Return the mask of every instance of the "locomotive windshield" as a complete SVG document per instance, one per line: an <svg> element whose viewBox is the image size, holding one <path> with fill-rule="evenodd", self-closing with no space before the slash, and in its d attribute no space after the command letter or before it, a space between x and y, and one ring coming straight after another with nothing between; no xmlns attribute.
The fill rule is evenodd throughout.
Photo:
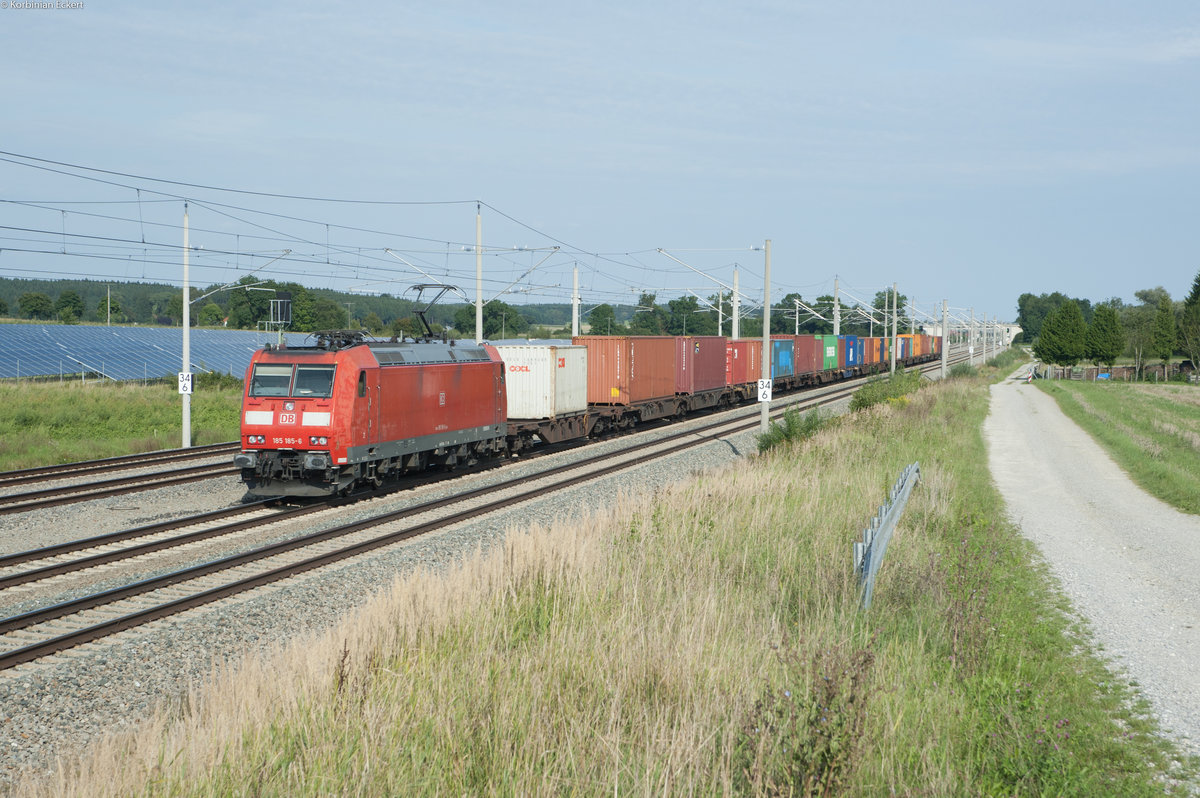
<svg viewBox="0 0 1200 798"><path fill-rule="evenodd" d="M302 397L316 397L327 398L331 396L335 366L329 365L297 365L293 391L293 396Z"/></svg>
<svg viewBox="0 0 1200 798"><path fill-rule="evenodd" d="M286 396L320 398L329 398L332 393L333 378L335 367L330 365L257 364L254 369L248 395L256 397L282 397Z"/></svg>

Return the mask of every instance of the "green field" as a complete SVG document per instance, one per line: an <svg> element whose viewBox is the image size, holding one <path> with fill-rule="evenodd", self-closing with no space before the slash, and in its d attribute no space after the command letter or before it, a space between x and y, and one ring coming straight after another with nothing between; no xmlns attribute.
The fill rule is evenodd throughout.
<svg viewBox="0 0 1200 798"><path fill-rule="evenodd" d="M1200 514L1200 387L1184 384L1108 383L1061 380L1036 382L1038 386L1055 398L1062 410L1103 446L1120 466L1145 490L1184 512Z"/></svg>
<svg viewBox="0 0 1200 798"><path fill-rule="evenodd" d="M1164 741L1127 685L1100 662L1081 625L1072 619L1034 549L1007 521L991 482L980 428L987 411L987 378L950 380L826 424L809 437L645 498L618 501L610 511L570 527L511 529L506 546L451 571L410 575L339 628L274 656L251 657L134 733L110 739L39 793L58 795L471 795L648 794L855 795L1186 795L1197 770ZM904 466L919 460L922 474L883 566L870 613L860 613L850 547Z"/></svg>
<svg viewBox="0 0 1200 798"><path fill-rule="evenodd" d="M0 382L0 472L182 446L182 400L175 385L101 382ZM231 381L229 386L198 386L191 403L191 426L193 446L239 439L240 382Z"/></svg>

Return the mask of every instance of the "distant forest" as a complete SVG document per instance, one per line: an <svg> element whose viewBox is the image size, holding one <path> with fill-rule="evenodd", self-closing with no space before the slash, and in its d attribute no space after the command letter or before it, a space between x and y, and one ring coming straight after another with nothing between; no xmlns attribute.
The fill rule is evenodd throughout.
<svg viewBox="0 0 1200 798"><path fill-rule="evenodd" d="M248 275L235 285L192 286L189 318L192 327L267 328L272 323L272 300L288 299L291 316L286 329L297 333L336 329L362 329L378 336L404 335L416 337L424 332L416 314L434 297L427 294L423 303L386 294L368 295L307 288L298 284L259 280ZM0 278L0 319L22 322L181 326L183 314L182 290L169 284L78 280L41 280ZM598 334L667 335L703 335L730 334L732 308L729 297L682 297L659 303L654 293L642 293L636 305L583 305L581 330ZM508 338L561 338L570 336L571 307L569 303L512 305L494 299L484 307L484 337L493 340ZM806 303L799 294L789 294L771 310L772 333L832 333L833 296L821 296ZM427 319L434 334L465 338L475 336L475 309L462 301L439 303L428 310ZM841 305L841 330L844 334L881 335L881 310L890 304L890 295L880 291L870 309ZM761 310L746 316L743 308L742 333L750 337L761 333ZM900 330L910 329L910 320L901 309ZM907 299L900 294L899 305L903 309ZM718 303L723 323L718 326Z"/></svg>
<svg viewBox="0 0 1200 798"><path fill-rule="evenodd" d="M232 287L217 285L191 287L190 323L195 327L223 327L254 329L271 321L271 299L290 298L291 322L287 329L299 332L329 329L366 329L375 334L416 333L421 329L413 309L425 307L430 296L421 304L386 294L370 295L307 288L298 284L246 279ZM177 286L155 283L0 278L0 317L7 321L168 326L182 325L182 292ZM517 312L522 320L520 333L535 328L569 328L571 307L568 303L514 306L494 301L487 309ZM437 333L454 329L455 314L470 311L470 333L474 328L474 308L460 302L433 305L426 317ZM621 309L625 318L632 315L633 307Z"/></svg>

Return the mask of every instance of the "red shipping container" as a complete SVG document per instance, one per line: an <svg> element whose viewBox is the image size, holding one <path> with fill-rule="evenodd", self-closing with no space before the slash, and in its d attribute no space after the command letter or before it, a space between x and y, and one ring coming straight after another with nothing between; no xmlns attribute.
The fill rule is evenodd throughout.
<svg viewBox="0 0 1200 798"><path fill-rule="evenodd" d="M586 346L588 350L588 379L587 400L589 404L624 405L675 396L675 338L662 336L581 336L573 339L573 344Z"/></svg>
<svg viewBox="0 0 1200 798"><path fill-rule="evenodd" d="M675 392L679 394L691 394L725 387L726 381L726 338L722 336L688 336L676 338L675 379Z"/></svg>
<svg viewBox="0 0 1200 798"><path fill-rule="evenodd" d="M794 344L795 356L795 373L799 375L807 373L814 373L822 371L823 363L823 340L811 335L795 336Z"/></svg>
<svg viewBox="0 0 1200 798"><path fill-rule="evenodd" d="M728 340L726 347L726 377L728 385L738 385L757 381L762 378L762 367L761 362L762 341L750 339Z"/></svg>
<svg viewBox="0 0 1200 798"><path fill-rule="evenodd" d="M844 336L839 336L837 340L838 362L838 368L845 368L847 364L847 353L846 340Z"/></svg>

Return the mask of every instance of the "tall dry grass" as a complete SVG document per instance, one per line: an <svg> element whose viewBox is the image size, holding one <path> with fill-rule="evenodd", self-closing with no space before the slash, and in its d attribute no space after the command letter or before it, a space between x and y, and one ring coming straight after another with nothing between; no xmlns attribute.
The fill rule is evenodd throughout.
<svg viewBox="0 0 1200 798"><path fill-rule="evenodd" d="M1108 704L1095 690L1096 667L1071 636L1027 550L1003 522L988 484L978 429L985 407L980 383L953 382L920 391L908 405L880 405L825 428L803 443L643 498L623 497L609 513L569 526L509 531L503 552L471 557L452 573L409 575L337 628L272 655L251 657L216 672L209 683L131 734L106 739L83 759L64 763L53 781L22 785L30 795L686 794L977 794L1055 791L1098 784L1138 795L1161 770L1158 748L1141 736L1120 751L1114 742L1123 694ZM887 556L870 615L859 614L850 546L903 465L920 459L923 477ZM1058 753L1042 743L1042 713L1092 728ZM1105 763L1081 762L1101 750Z"/></svg>

